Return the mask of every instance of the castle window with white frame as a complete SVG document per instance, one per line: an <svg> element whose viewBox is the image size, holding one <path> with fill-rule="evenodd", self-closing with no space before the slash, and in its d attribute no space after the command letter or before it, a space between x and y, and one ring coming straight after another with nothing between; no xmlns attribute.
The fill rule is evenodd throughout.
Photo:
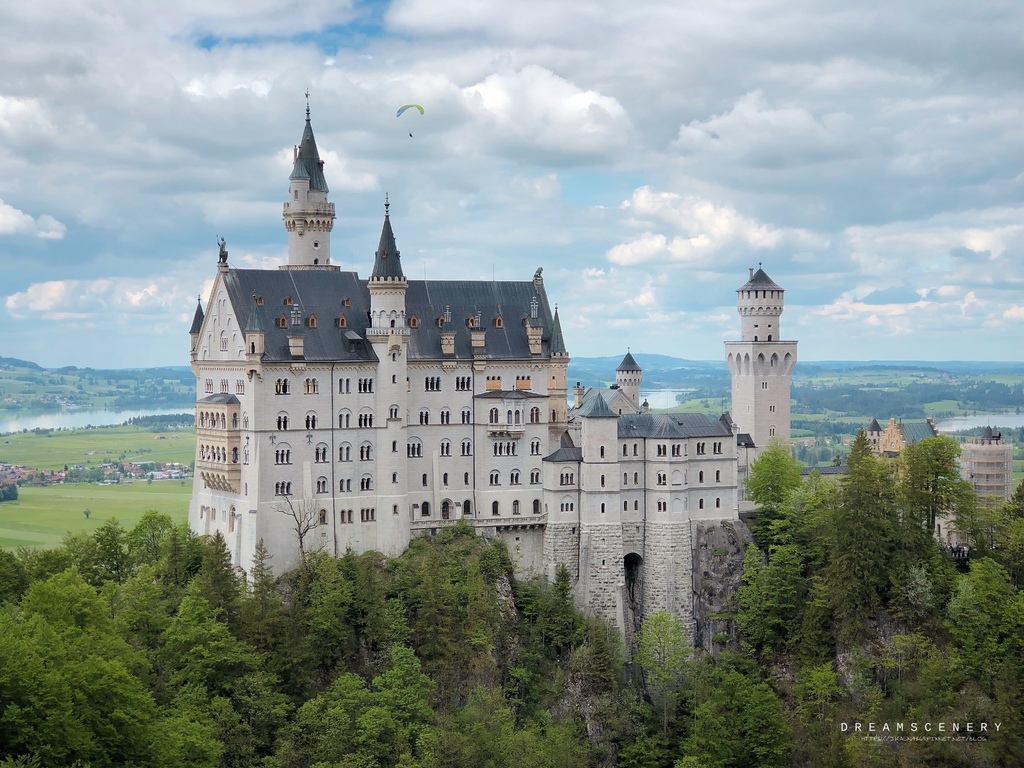
<svg viewBox="0 0 1024 768"><path fill-rule="evenodd" d="M407 458L419 458L423 456L422 443L418 438L414 438L407 443Z"/></svg>
<svg viewBox="0 0 1024 768"><path fill-rule="evenodd" d="M225 394L229 392L229 379L220 379L220 393Z"/></svg>
<svg viewBox="0 0 1024 768"><path fill-rule="evenodd" d="M372 477L368 475L364 475L360 481L360 490L365 491L372 490Z"/></svg>
<svg viewBox="0 0 1024 768"><path fill-rule="evenodd" d="M715 482L720 484L721 480L721 472L720 470L716 470L715 475Z"/></svg>
<svg viewBox="0 0 1024 768"><path fill-rule="evenodd" d="M500 512L500 506L498 501L492 501L492 516L499 516Z"/></svg>
<svg viewBox="0 0 1024 768"><path fill-rule="evenodd" d="M535 469L531 471L530 480L530 484L540 484L541 480L541 474L540 470Z"/></svg>
<svg viewBox="0 0 1024 768"><path fill-rule="evenodd" d="M440 456L447 457L451 457L451 442L448 440L443 440L440 445Z"/></svg>
<svg viewBox="0 0 1024 768"><path fill-rule="evenodd" d="M321 494L327 493L327 488L328 482L325 477L319 477L316 482L316 493Z"/></svg>
<svg viewBox="0 0 1024 768"><path fill-rule="evenodd" d="M510 485L520 485L520 472L517 470L515 470L510 473Z"/></svg>
<svg viewBox="0 0 1024 768"><path fill-rule="evenodd" d="M539 407L533 407L530 411L530 423L536 424L541 422L541 412Z"/></svg>
<svg viewBox="0 0 1024 768"><path fill-rule="evenodd" d="M461 414L461 424L471 424L472 414L470 408L463 408Z"/></svg>
<svg viewBox="0 0 1024 768"><path fill-rule="evenodd" d="M326 463L328 460L329 447L325 444L321 443L315 446L315 463Z"/></svg>
<svg viewBox="0 0 1024 768"><path fill-rule="evenodd" d="M394 420L399 419L399 406L395 405L391 405L389 408L389 419Z"/></svg>
<svg viewBox="0 0 1024 768"><path fill-rule="evenodd" d="M361 412L358 417L358 428L373 428L373 412Z"/></svg>
<svg viewBox="0 0 1024 768"><path fill-rule="evenodd" d="M289 423L289 418L287 413L280 413L277 417L277 429L280 431L287 431Z"/></svg>
<svg viewBox="0 0 1024 768"><path fill-rule="evenodd" d="M764 380L761 384L761 389L763 390L767 390L768 388L768 382Z"/></svg>
<svg viewBox="0 0 1024 768"><path fill-rule="evenodd" d="M339 462L351 462L351 445L347 443L342 443L339 447Z"/></svg>
<svg viewBox="0 0 1024 768"><path fill-rule="evenodd" d="M535 439L531 441L531 455L540 455L541 451L541 443L539 439Z"/></svg>
<svg viewBox="0 0 1024 768"><path fill-rule="evenodd" d="M713 453L720 456L723 452L723 442L713 442Z"/></svg>
<svg viewBox="0 0 1024 768"><path fill-rule="evenodd" d="M236 382L235 395L245 395L245 384L243 379L237 379Z"/></svg>
<svg viewBox="0 0 1024 768"><path fill-rule="evenodd" d="M472 444L470 440L463 440L461 446L461 455L466 456L472 455Z"/></svg>
<svg viewBox="0 0 1024 768"><path fill-rule="evenodd" d="M657 475L657 485L667 485L667 475L663 472L659 472Z"/></svg>
<svg viewBox="0 0 1024 768"><path fill-rule="evenodd" d="M451 411L447 408L445 408L440 411L440 423L446 425L451 423Z"/></svg>
<svg viewBox="0 0 1024 768"><path fill-rule="evenodd" d="M306 414L305 421L305 428L308 430L316 429L317 421L317 417L315 413L311 412Z"/></svg>
<svg viewBox="0 0 1024 768"><path fill-rule="evenodd" d="M489 481L490 479L490 485L495 486L500 485L500 473L496 470L490 472Z"/></svg>
<svg viewBox="0 0 1024 768"><path fill-rule="evenodd" d="M292 464L290 447L286 444L279 444L275 450L275 464L279 465Z"/></svg>
<svg viewBox="0 0 1024 768"><path fill-rule="evenodd" d="M430 417L428 409L421 409L419 412L419 423L422 425L426 425L430 423Z"/></svg>
<svg viewBox="0 0 1024 768"><path fill-rule="evenodd" d="M369 442L364 442L360 447L360 461L372 461L372 446Z"/></svg>
<svg viewBox="0 0 1024 768"><path fill-rule="evenodd" d="M212 378L206 378L204 384L206 394L212 394L214 390L214 387Z"/></svg>
<svg viewBox="0 0 1024 768"><path fill-rule="evenodd" d="M275 387L275 394L282 395L290 394L290 386L288 378L281 378L276 380Z"/></svg>

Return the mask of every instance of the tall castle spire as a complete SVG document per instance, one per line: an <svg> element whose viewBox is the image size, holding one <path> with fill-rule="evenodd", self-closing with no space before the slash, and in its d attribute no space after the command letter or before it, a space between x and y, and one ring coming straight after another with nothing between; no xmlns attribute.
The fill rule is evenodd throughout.
<svg viewBox="0 0 1024 768"><path fill-rule="evenodd" d="M375 252L373 269L370 276L371 280L405 280L400 259L400 252L397 247L389 216L389 209L390 203L386 194L385 203L385 216L378 248Z"/></svg>
<svg viewBox="0 0 1024 768"><path fill-rule="evenodd" d="M312 128L307 93L307 100L305 124L300 142L294 149L293 169L289 178L289 200L284 203L283 216L284 224L289 236L287 268L330 268L330 236L335 218L334 204L328 201L329 190L323 171L324 163L320 158Z"/></svg>

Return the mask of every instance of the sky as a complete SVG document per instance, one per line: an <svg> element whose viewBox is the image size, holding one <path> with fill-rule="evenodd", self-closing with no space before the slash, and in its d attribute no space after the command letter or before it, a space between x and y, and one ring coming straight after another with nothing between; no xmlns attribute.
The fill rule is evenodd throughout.
<svg viewBox="0 0 1024 768"><path fill-rule="evenodd" d="M1024 20L1020 2L762 0L705 2L546 0L246 0L37 0L5 6L0 46L0 353L50 366L134 367L188 364L188 330L198 297L210 291L222 235L233 266L275 268L287 258L282 216L294 144L301 138L308 88L313 127L338 217L331 237L333 262L366 277L380 233L385 193L406 274L411 278L528 280L542 266L548 298L558 306L567 347L575 357L647 352L700 360L722 359L724 341L740 334L735 292L759 264L787 292L780 330L806 360L1024 360ZM396 118L396 108L411 101L424 106Z"/></svg>

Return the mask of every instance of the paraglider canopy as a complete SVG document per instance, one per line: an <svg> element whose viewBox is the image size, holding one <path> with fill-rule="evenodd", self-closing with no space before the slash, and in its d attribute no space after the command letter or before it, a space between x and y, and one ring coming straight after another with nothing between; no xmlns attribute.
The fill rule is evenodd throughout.
<svg viewBox="0 0 1024 768"><path fill-rule="evenodd" d="M411 108L417 109L421 115L424 114L424 108L417 104L408 104L401 107L397 110L396 117L400 117L405 111Z"/></svg>

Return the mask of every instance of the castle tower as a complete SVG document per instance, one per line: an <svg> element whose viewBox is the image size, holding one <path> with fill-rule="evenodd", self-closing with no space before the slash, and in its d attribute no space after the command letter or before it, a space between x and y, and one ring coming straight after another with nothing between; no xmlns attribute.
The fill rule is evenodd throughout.
<svg viewBox="0 0 1024 768"><path fill-rule="evenodd" d="M755 444L755 453L764 449L773 437L788 443L790 436L790 397L791 373L797 359L797 341L781 341L780 317L784 308L784 291L760 268L755 272L751 267L749 281L738 289L738 311L742 319L741 341L726 341L726 358L732 381L732 417L739 433L748 433Z"/></svg>
<svg viewBox="0 0 1024 768"><path fill-rule="evenodd" d="M567 381L567 369L569 361L569 356L564 341L557 306L553 318L553 326L550 338L550 348L551 358L550 375L551 379L548 386L551 417L549 424L549 431L552 442L557 441L568 426Z"/></svg>
<svg viewBox="0 0 1024 768"><path fill-rule="evenodd" d="M620 506L620 473L618 463L618 415L612 411L602 397L592 397L577 412L580 422L580 446L582 453L579 474L580 575L577 585L578 601L600 616L616 624L622 632L626 632L626 622L631 621L639 606L631 606L624 591L623 530Z"/></svg>
<svg viewBox="0 0 1024 768"><path fill-rule="evenodd" d="M376 548L388 556L399 555L409 543L410 531L406 514L406 496L408 489L408 475L405 426L408 408L408 370L409 328L406 322L406 294L408 286L402 267L389 216L389 203L386 197L384 222L368 285L370 297L370 325L366 329L366 336L378 360L377 375L373 386L377 435L376 440L375 474L377 479L376 498Z"/></svg>
<svg viewBox="0 0 1024 768"><path fill-rule="evenodd" d="M330 236L335 218L334 204L328 201L328 188L323 171L323 162L320 158L311 126L309 106L307 102L305 126L300 143L294 149L294 165L289 180L289 200L284 203L283 214L284 225L288 235L288 264L282 269L301 268L330 268Z"/></svg>
<svg viewBox="0 0 1024 768"><path fill-rule="evenodd" d="M616 386L631 402L637 413L640 411L640 389L642 381L642 370L628 350L626 355L616 370Z"/></svg>

